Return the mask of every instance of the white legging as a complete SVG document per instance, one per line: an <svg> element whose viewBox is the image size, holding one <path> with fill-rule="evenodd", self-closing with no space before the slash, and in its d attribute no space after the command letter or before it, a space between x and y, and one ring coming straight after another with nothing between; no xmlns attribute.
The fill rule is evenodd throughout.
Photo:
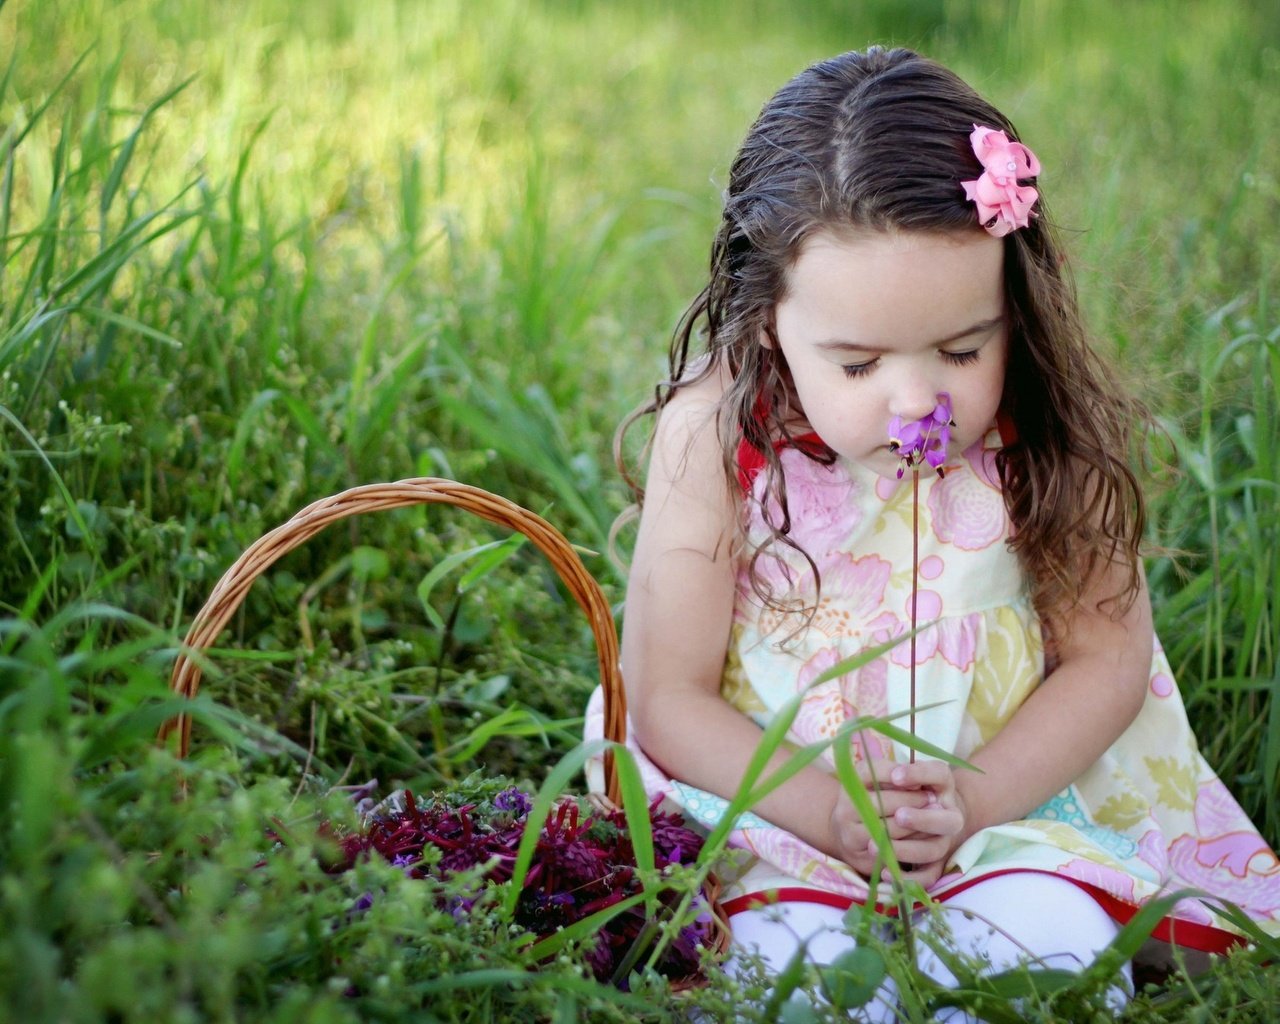
<svg viewBox="0 0 1280 1024"><path fill-rule="evenodd" d="M1029 961L1079 972L1116 936L1118 925L1085 891L1065 879L1039 872L1015 872L983 880L942 903L947 926L956 949L989 961L992 974ZM854 946L854 940L844 932L842 910L817 903L790 902L734 914L730 921L735 946L758 952L772 971L779 971L806 939L808 960L825 965ZM889 980L864 1012L868 1021L896 1021L896 990ZM954 985L955 975L921 942L918 967L922 973L944 985ZM1132 986L1129 965L1124 966L1125 988L1113 986L1109 1001L1119 1009ZM960 1010L946 1010L936 1019L956 1024L973 1019ZM920 917L921 927L930 928L929 916Z"/></svg>

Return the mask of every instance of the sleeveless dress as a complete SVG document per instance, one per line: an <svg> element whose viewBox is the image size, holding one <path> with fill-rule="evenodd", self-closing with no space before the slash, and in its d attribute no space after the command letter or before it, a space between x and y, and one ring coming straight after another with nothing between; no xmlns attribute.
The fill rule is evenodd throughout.
<svg viewBox="0 0 1280 1024"><path fill-rule="evenodd" d="M941 901L983 878L1010 871L1043 871L1067 878L1091 894L1112 917L1124 923L1154 896L1190 888L1237 904L1267 932L1280 935L1280 861L1200 754L1168 662L1156 640L1145 701L1136 719L1093 767L1024 819L981 830L960 846L929 895ZM793 447L779 449L796 541L818 564L822 591L813 622L765 608L755 595L740 564L731 637L721 687L723 699L762 725L798 693L804 696L788 738L799 746L830 738L851 717L892 715L910 708L910 645L905 641L878 659L835 680L812 685L825 670L865 649L909 633L913 531L912 480L891 481L845 459L826 466ZM915 735L964 759L1001 729L1045 675L1042 633L1015 556L1007 547L1010 525L994 463L1000 434L994 429L939 476L922 472L919 483L919 581L916 647L916 706L937 705L916 714ZM738 818L730 843L740 851L726 873L726 908L732 913L774 899L802 899L844 907L870 898L867 883L848 866L750 812ZM1184 897L1157 927L1153 938L1218 953L1242 941L1240 933L1205 900ZM667 776L630 742L651 798L660 795L706 829L716 826L728 801ZM794 594L810 607L818 593L812 570L799 552L775 543L756 565L779 594ZM767 535L760 509L764 491L760 453L745 449L740 476L747 493L748 540L753 550ZM856 736L854 755L906 760L908 748L867 729ZM598 690L588 709L587 736L603 734L602 700ZM594 788L601 788L598 763L588 775Z"/></svg>

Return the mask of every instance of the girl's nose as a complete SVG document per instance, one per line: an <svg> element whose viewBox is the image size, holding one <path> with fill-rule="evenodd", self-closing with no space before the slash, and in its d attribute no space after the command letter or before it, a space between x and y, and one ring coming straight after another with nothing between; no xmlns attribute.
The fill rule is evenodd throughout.
<svg viewBox="0 0 1280 1024"><path fill-rule="evenodd" d="M930 382L921 380L906 381L895 390L890 405L890 415L900 417L905 424L929 415L934 409L937 403L937 391Z"/></svg>

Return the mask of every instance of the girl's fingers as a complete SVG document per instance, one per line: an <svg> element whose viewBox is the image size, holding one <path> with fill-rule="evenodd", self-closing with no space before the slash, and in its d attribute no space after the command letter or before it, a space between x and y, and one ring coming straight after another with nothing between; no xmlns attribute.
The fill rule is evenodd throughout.
<svg viewBox="0 0 1280 1024"><path fill-rule="evenodd" d="M911 763L902 763L894 764L887 777L890 783L895 787L903 789L936 788L946 788L953 785L953 769L942 761L921 760Z"/></svg>
<svg viewBox="0 0 1280 1024"><path fill-rule="evenodd" d="M862 826L857 826L839 837L845 849L854 852L866 851L874 856L876 845L869 831ZM883 821L889 840L893 843L910 838L931 839L935 837L931 834L919 832L913 828L899 823L890 819Z"/></svg>
<svg viewBox="0 0 1280 1024"><path fill-rule="evenodd" d="M939 837L930 837L925 839L902 839L893 843L893 850L899 864L927 865L939 860L946 855L948 848L947 839Z"/></svg>
<svg viewBox="0 0 1280 1024"><path fill-rule="evenodd" d="M885 819L884 822L889 839L895 841L915 836L919 834L915 828L900 823L893 819ZM926 835L927 839L932 835Z"/></svg>
<svg viewBox="0 0 1280 1024"><path fill-rule="evenodd" d="M879 798L882 806L895 794L922 793L932 802L949 802L949 794L955 790L954 773L950 766L940 761L895 762L883 759L858 762L857 768L859 776L874 798Z"/></svg>
<svg viewBox="0 0 1280 1024"><path fill-rule="evenodd" d="M896 810L891 820L893 824L910 832L917 832L931 836L944 837L954 836L960 832L964 825L963 815L956 809L936 805L931 807L919 808L902 807Z"/></svg>
<svg viewBox="0 0 1280 1024"><path fill-rule="evenodd" d="M932 791L910 790L885 790L880 795L881 816L886 819L891 817L901 809L921 809L931 806Z"/></svg>
<svg viewBox="0 0 1280 1024"><path fill-rule="evenodd" d="M881 758L877 759L859 761L856 766L858 776L869 789L876 787L887 787L891 785L891 775L898 762Z"/></svg>
<svg viewBox="0 0 1280 1024"><path fill-rule="evenodd" d="M945 865L941 859L927 864L918 864L910 870L904 870L901 875L905 880L917 882L926 889L933 885L942 875ZM892 874L887 869L882 872L882 882L888 883L892 881Z"/></svg>
<svg viewBox="0 0 1280 1024"><path fill-rule="evenodd" d="M923 808L937 803L937 799L931 790L902 790L884 789L878 793L874 792L870 794L874 806L878 807L880 818L890 818L900 808Z"/></svg>

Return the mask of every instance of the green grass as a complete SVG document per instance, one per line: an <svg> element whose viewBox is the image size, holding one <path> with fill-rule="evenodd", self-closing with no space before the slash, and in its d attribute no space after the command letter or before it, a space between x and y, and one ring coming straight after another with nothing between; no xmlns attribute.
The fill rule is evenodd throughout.
<svg viewBox="0 0 1280 1024"><path fill-rule="evenodd" d="M305 851L253 873L266 819L293 800L304 769L322 784L372 777L431 788L480 768L538 782L574 745L595 669L588 630L551 571L528 545L487 563L497 532L457 512L420 508L350 520L282 560L259 580L210 658L188 767L151 747L177 642L222 571L256 538L314 499L360 483L431 473L482 485L544 514L587 552L588 567L618 599L622 580L605 555L610 521L627 500L610 462L611 430L661 374L666 335L698 286L732 149L767 95L807 62L874 41L910 44L949 63L1009 112L1048 168L1044 180L1094 332L1167 426L1153 495L1154 540L1183 554L1149 565L1158 623L1204 751L1272 843L1280 845L1280 515L1279 317L1280 17L1270 4L811 3L802 15L780 0L631 6L581 0L391 3L9 0L0 14L0 346L0 846L0 991L31 1020L402 1019L418 1007L438 1020L671 1018L681 1011L642 983L629 1002L580 984L574 951L524 986L485 971L521 962L497 909L438 939L413 891L353 929L326 931L354 894L322 880ZM1258 1020L1280 1011L1275 970L1258 968L1267 950L1236 958L1195 984L1176 978L1129 1011L1133 1021ZM1026 1014L1078 1016L1091 996L1083 987ZM714 1015L735 992L718 987L698 997ZM193 799L172 802L176 771L189 776ZM446 977L470 978L466 995L444 992Z"/></svg>

